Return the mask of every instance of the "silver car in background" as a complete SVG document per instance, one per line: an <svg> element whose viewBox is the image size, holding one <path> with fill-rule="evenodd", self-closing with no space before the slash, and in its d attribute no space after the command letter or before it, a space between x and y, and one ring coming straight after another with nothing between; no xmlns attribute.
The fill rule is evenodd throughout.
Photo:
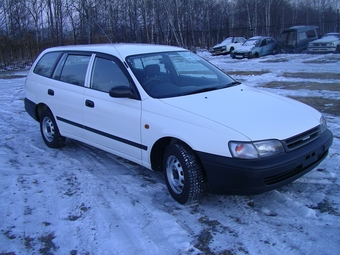
<svg viewBox="0 0 340 255"><path fill-rule="evenodd" d="M220 43L214 46L211 50L212 55L223 55L231 53L234 50L241 46L246 40L244 37L229 37L225 39Z"/></svg>
<svg viewBox="0 0 340 255"><path fill-rule="evenodd" d="M308 44L308 51L314 53L340 53L340 33L334 33L336 32L332 33L328 33L326 34L321 38L313 41Z"/></svg>

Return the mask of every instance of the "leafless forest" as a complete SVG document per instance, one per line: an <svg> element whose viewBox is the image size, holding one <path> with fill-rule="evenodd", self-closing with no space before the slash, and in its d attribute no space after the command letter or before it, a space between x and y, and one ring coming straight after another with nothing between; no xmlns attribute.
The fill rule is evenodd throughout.
<svg viewBox="0 0 340 255"><path fill-rule="evenodd" d="M268 35L276 38L282 29L294 25L318 25L325 32L339 31L339 18L340 0L0 0L0 70L6 70L14 68L22 68L30 64L40 51L47 47L59 45L116 42L135 42L177 45L189 49L196 47L208 48L228 36L243 36L247 38L256 35Z"/></svg>

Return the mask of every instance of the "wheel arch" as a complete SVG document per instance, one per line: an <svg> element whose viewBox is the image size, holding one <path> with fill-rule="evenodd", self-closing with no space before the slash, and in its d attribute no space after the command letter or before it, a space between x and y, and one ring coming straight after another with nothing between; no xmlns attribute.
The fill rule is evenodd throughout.
<svg viewBox="0 0 340 255"><path fill-rule="evenodd" d="M181 143L188 147L196 154L195 152L187 143L180 139L173 137L163 137L156 141L152 147L150 154L151 167L153 171L157 171L161 172L163 171L162 166L162 162L165 149L168 145L176 143ZM200 160L198 156L196 155L198 160Z"/></svg>
<svg viewBox="0 0 340 255"><path fill-rule="evenodd" d="M41 119L42 112L46 110L49 110L52 114L53 115L52 111L50 109L47 105L43 103L39 103L36 107L35 111L36 117L36 119L39 123Z"/></svg>

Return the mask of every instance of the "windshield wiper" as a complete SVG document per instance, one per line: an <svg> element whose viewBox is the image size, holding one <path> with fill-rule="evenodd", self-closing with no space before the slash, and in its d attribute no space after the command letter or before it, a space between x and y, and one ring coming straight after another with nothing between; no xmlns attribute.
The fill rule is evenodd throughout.
<svg viewBox="0 0 340 255"><path fill-rule="evenodd" d="M207 92L215 90L217 90L230 87L235 86L241 84L240 82L235 81L233 82L232 82L228 84L223 86L213 87L207 87L200 89L187 93L187 95L195 94L200 93Z"/></svg>
<svg viewBox="0 0 340 255"><path fill-rule="evenodd" d="M235 81L233 82L232 82L226 85L225 87L230 87L242 84L239 82Z"/></svg>
<svg viewBox="0 0 340 255"><path fill-rule="evenodd" d="M206 88L199 89L188 93L188 95L200 93L211 91L219 89L219 87L204 87Z"/></svg>

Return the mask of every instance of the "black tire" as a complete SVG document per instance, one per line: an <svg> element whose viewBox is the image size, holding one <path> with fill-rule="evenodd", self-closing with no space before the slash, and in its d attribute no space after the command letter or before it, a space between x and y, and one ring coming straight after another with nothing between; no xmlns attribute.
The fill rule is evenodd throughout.
<svg viewBox="0 0 340 255"><path fill-rule="evenodd" d="M61 136L58 127L52 114L49 110L44 110L41 115L40 122L40 129L42 137L46 145L51 148L58 148L63 146L65 141L65 137Z"/></svg>
<svg viewBox="0 0 340 255"><path fill-rule="evenodd" d="M168 188L170 194L175 200L181 204L184 204L198 201L204 192L205 191L203 173L203 169L197 157L191 149L187 145L180 143L172 144L166 147L164 154L163 161L163 167L166 184Z"/></svg>

